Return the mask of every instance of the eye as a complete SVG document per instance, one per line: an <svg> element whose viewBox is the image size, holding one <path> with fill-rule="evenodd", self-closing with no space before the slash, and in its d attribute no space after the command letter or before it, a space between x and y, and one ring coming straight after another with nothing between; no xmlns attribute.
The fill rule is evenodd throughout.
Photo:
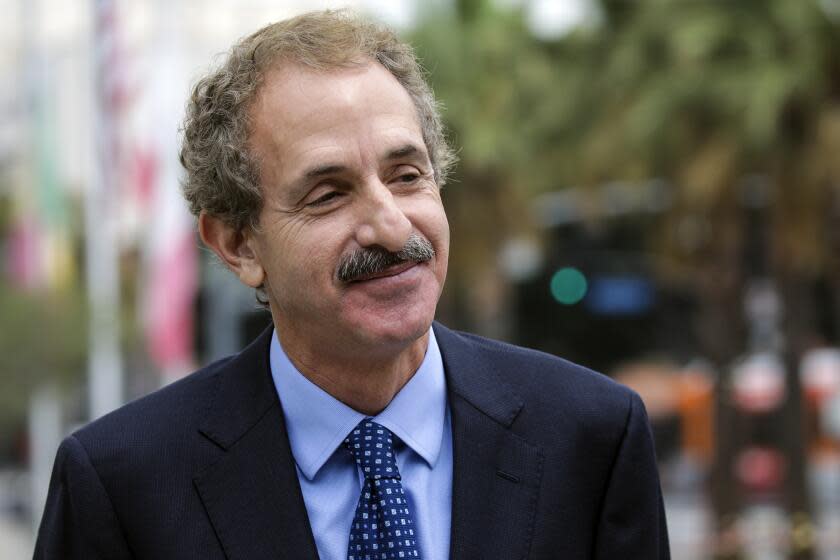
<svg viewBox="0 0 840 560"><path fill-rule="evenodd" d="M423 175L414 166L402 165L395 169L393 176L394 178L392 181L399 184L412 184L419 180Z"/></svg>
<svg viewBox="0 0 840 560"><path fill-rule="evenodd" d="M407 173L401 175L397 177L397 181L404 183L411 183L417 180L421 176L417 173Z"/></svg>
<svg viewBox="0 0 840 560"><path fill-rule="evenodd" d="M314 200L305 205L312 207L322 206L327 204L333 201L341 196L343 194L339 191L329 191L320 196Z"/></svg>

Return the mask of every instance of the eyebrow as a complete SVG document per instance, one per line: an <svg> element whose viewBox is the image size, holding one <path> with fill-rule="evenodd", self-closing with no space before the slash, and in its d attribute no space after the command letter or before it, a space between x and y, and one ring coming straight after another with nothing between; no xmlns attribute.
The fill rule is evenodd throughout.
<svg viewBox="0 0 840 560"><path fill-rule="evenodd" d="M418 147L413 144L407 144L400 147L390 151L386 154L384 159L387 160L399 159L408 156L414 156L423 155L422 151Z"/></svg>
<svg viewBox="0 0 840 560"><path fill-rule="evenodd" d="M346 166L335 164L326 164L324 165L316 166L304 172L302 178L306 180L323 177L324 176L342 172L347 170Z"/></svg>
<svg viewBox="0 0 840 560"><path fill-rule="evenodd" d="M309 180L347 171L347 166L336 164L325 164L312 167L304 172L301 178L304 180ZM400 159L409 156L415 156L424 155L422 151L416 146L412 144L406 144L388 152L383 159L388 160Z"/></svg>

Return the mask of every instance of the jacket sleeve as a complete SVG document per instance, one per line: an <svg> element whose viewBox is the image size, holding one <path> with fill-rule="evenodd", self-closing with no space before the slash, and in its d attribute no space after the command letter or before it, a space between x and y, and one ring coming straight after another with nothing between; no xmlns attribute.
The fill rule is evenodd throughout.
<svg viewBox="0 0 840 560"><path fill-rule="evenodd" d="M652 437L644 405L638 396L633 392L624 434L616 454L601 507L595 546L595 559L634 558L654 560L669 559L670 553L665 514Z"/></svg>
<svg viewBox="0 0 840 560"><path fill-rule="evenodd" d="M64 440L58 450L52 474L45 508L39 530L34 553L34 560L66 559L70 560L125 559L132 557L109 497L85 449L78 439L71 435Z"/></svg>

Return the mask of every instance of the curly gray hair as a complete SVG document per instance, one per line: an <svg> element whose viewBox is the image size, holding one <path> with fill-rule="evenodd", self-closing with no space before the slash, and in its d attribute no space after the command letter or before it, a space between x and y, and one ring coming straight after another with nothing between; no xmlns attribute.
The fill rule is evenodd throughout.
<svg viewBox="0 0 840 560"><path fill-rule="evenodd" d="M263 199L259 184L259 166L247 149L249 134L249 110L256 97L265 73L276 64L286 62L303 65L318 70L357 66L373 59L388 70L408 92L416 108L437 184L442 187L456 158L446 140L437 103L412 48L399 40L390 29L359 19L348 11L312 12L266 26L235 44L220 67L197 82L188 103L184 122L180 160L187 172L182 191L194 215L202 211L219 218L237 230L248 227L257 229Z"/></svg>

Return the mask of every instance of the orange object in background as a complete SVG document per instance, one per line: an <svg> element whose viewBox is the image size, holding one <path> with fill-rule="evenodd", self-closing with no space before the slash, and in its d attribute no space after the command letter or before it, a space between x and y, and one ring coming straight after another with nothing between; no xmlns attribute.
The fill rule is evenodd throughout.
<svg viewBox="0 0 840 560"><path fill-rule="evenodd" d="M672 415L677 411L678 390L677 392L675 370L668 365L654 362L635 362L624 366L613 373L613 379L629 387L638 393L644 403L649 417L652 422Z"/></svg>
<svg viewBox="0 0 840 560"><path fill-rule="evenodd" d="M715 384L713 374L708 368L698 365L689 365L683 370L678 382L678 407L681 420L681 437L683 452L689 456L705 465L710 465L714 458L715 443L714 434L714 406Z"/></svg>
<svg viewBox="0 0 840 560"><path fill-rule="evenodd" d="M715 377L710 368L701 363L690 364L681 369L664 364L639 362L625 366L613 374L615 379L637 391L645 404L652 423L655 424L669 418L677 417L679 421L679 451L704 466L710 466L713 460L716 442L714 437L715 393Z"/></svg>

